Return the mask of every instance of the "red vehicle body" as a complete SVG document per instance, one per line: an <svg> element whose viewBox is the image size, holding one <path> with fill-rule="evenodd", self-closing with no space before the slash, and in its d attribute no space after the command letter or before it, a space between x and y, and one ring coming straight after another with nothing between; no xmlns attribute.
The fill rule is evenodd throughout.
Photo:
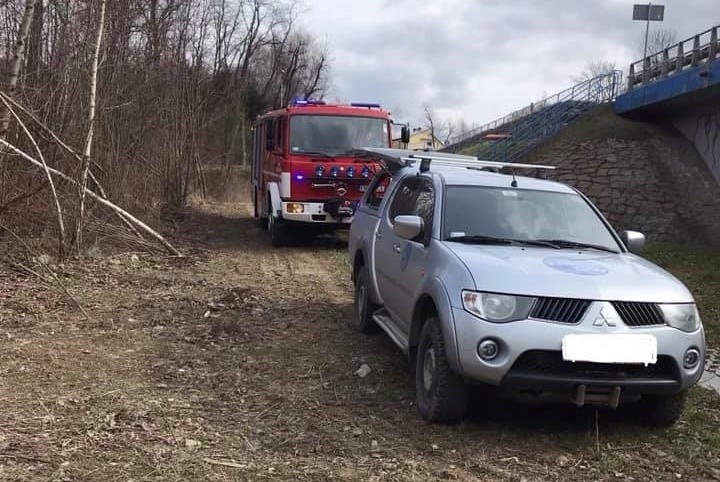
<svg viewBox="0 0 720 482"><path fill-rule="evenodd" d="M357 204L369 182L380 167L371 159L354 154L353 149L365 147L389 147L391 143L391 125L389 112L374 104L329 105L319 101L297 101L290 106L259 116L253 128L252 157L252 173L254 214L270 232L272 244L276 246L285 245L314 234L327 233L350 224Z"/></svg>

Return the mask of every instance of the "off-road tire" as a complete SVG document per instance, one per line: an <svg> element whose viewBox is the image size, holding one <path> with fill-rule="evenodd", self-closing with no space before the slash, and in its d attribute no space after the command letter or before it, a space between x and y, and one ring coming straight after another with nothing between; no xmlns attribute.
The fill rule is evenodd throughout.
<svg viewBox="0 0 720 482"><path fill-rule="evenodd" d="M372 334L379 332L379 327L372 317L379 306L372 302L369 297L368 276L366 266L361 266L355 278L355 294L353 315L351 321L351 325L358 331L365 334Z"/></svg>
<svg viewBox="0 0 720 482"><path fill-rule="evenodd" d="M452 371L447 360L445 344L442 334L439 319L435 317L429 317L422 328L418 345L415 366L415 376L417 407L422 418L428 421L449 424L455 424L461 422L466 415L468 403L468 388L461 377ZM431 375L429 390L426 386L426 355L431 349L434 362L428 371Z"/></svg>
<svg viewBox="0 0 720 482"><path fill-rule="evenodd" d="M275 247L279 247L286 246L290 244L291 237L289 228L283 219L272 215L268 219L268 229L271 240L271 244Z"/></svg>
<svg viewBox="0 0 720 482"><path fill-rule="evenodd" d="M685 404L687 392L684 391L679 393L671 395L645 395L640 401L635 404L641 421L647 425L658 427L670 427L678 421L682 414Z"/></svg>
<svg viewBox="0 0 720 482"><path fill-rule="evenodd" d="M256 220L259 227L264 231L268 231L268 227L269 221L267 217L259 216Z"/></svg>

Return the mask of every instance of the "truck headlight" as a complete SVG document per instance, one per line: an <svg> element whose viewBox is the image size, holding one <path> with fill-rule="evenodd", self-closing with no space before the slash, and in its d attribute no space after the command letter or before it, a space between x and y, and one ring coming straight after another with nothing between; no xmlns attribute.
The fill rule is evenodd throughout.
<svg viewBox="0 0 720 482"><path fill-rule="evenodd" d="M463 290L462 295L463 306L465 310L478 317L491 322L501 323L515 321L527 318L534 302L534 298L530 297L519 296Z"/></svg>
<svg viewBox="0 0 720 482"><path fill-rule="evenodd" d="M694 332L700 328L701 322L698 311L694 303L686 303L682 304L657 304L662 312L666 323L670 326L686 332Z"/></svg>

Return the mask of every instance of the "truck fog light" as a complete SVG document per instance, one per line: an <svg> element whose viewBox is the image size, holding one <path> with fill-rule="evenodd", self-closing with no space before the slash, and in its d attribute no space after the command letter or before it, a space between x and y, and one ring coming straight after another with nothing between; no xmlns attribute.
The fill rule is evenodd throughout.
<svg viewBox="0 0 720 482"><path fill-rule="evenodd" d="M683 359L683 365L685 369L690 369L695 368L698 364L701 358L699 350L695 348L689 348L686 352Z"/></svg>
<svg viewBox="0 0 720 482"><path fill-rule="evenodd" d="M482 359L487 361L495 359L499 355L500 348L498 344L495 340L489 339L484 339L479 343L477 348L478 354Z"/></svg>
<svg viewBox="0 0 720 482"><path fill-rule="evenodd" d="M287 212L290 213L295 214L299 214L304 212L304 205L301 203L288 203L287 206Z"/></svg>

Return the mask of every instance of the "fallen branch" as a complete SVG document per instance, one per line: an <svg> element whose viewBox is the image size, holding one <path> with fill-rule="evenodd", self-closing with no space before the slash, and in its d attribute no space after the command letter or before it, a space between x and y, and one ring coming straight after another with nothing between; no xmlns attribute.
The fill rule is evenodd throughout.
<svg viewBox="0 0 720 482"><path fill-rule="evenodd" d="M54 142L71 155L76 158L77 161L81 163L85 162L82 156L71 147L65 143L44 123L33 113L28 110L23 106L0 90L0 97L13 106L19 111L26 115L47 134L51 137ZM102 197L108 200L108 196L92 171L90 169L88 176L95 186ZM119 219L136 235L140 238L144 239L142 235L134 226L134 225L120 214L116 213ZM93 160L90 160L94 166L102 171L101 166Z"/></svg>
<svg viewBox="0 0 720 482"><path fill-rule="evenodd" d="M241 464L233 462L221 460L216 460L209 458L203 458L202 460L205 462L210 464L222 466L234 468L246 468L248 464Z"/></svg>
<svg viewBox="0 0 720 482"><path fill-rule="evenodd" d="M49 183L56 210L59 233L58 246L58 253L61 260L65 259L65 230L62 209L58 194L50 172L48 171L48 167L43 155L37 143L27 128L25 124L6 100L0 96L0 100L9 114L14 118L33 146L41 163L46 176L47 182Z"/></svg>
<svg viewBox="0 0 720 482"><path fill-rule="evenodd" d="M101 204L109 208L113 211L121 214L136 226L154 238L160 243L174 256L182 257L183 255L174 247L161 235L144 223L123 209L86 187L85 190L86 194L91 197ZM42 163L15 146L5 140L0 138L0 144L37 167L42 168ZM48 167L48 171L66 181L77 187L78 183L67 175L53 168Z"/></svg>
<svg viewBox="0 0 720 482"><path fill-rule="evenodd" d="M46 284L52 284L51 281L53 280L49 280L36 271L18 262L8 260L9 264L19 270L36 277L42 282Z"/></svg>
<svg viewBox="0 0 720 482"><path fill-rule="evenodd" d="M47 264L42 261L40 256L19 236L13 231L0 222L0 228L6 231L12 236L26 249L30 256L35 257L37 261L49 274L53 280L66 295L77 307L85 317L88 321L90 318L87 312L84 308L78 301L69 291L51 268Z"/></svg>

